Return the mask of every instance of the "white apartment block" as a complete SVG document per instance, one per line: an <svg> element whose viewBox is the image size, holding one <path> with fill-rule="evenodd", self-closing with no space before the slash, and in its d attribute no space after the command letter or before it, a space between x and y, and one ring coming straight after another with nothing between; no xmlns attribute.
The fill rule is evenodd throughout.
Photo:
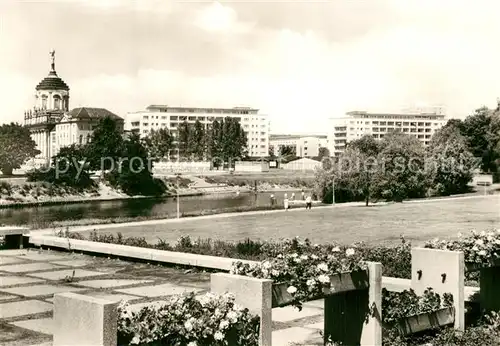
<svg viewBox="0 0 500 346"><path fill-rule="evenodd" d="M270 124L267 115L258 113L258 109L245 107L223 108L172 107L165 105L151 105L144 111L127 113L125 125L125 130L137 132L143 137L147 135L152 130L157 130L162 128L166 128L171 132L174 137L177 136L177 129L179 125L185 121L193 125L198 119L206 128L216 120L221 121L228 116L238 120L247 136L248 154L251 157L263 157L268 156L269 144L269 136Z"/></svg>
<svg viewBox="0 0 500 346"><path fill-rule="evenodd" d="M331 155L337 156L344 151L347 143L368 134L377 139L383 138L385 134L396 131L399 131L414 136L426 146L428 145L433 134L439 129L446 124L447 120L442 108L432 109L414 109L399 114L385 113L371 113L363 111L356 111L348 112L346 117L331 119L331 126L329 136L329 147Z"/></svg>
<svg viewBox="0 0 500 346"><path fill-rule="evenodd" d="M315 157L319 155L319 148L324 147L328 148L328 140L327 135L315 135L311 134L297 135L286 135L277 134L273 135L270 135L269 144L273 149L274 155L279 156L280 148L284 146L291 146L295 147L296 151L296 155L299 157Z"/></svg>

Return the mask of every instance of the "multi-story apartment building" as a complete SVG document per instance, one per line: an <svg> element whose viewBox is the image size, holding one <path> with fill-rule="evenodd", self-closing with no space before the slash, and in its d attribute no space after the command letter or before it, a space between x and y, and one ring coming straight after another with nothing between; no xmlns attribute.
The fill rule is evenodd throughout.
<svg viewBox="0 0 500 346"><path fill-rule="evenodd" d="M280 152L280 148L284 146L291 146L295 148L296 155L299 157L315 157L319 155L319 150L322 146L328 148L328 140L327 135L304 134L300 135L294 135L272 134L270 136L269 143L270 147L272 147L274 155L278 156Z"/></svg>
<svg viewBox="0 0 500 346"><path fill-rule="evenodd" d="M117 120L119 128L123 130L123 119L107 110L102 108L79 107L69 111L69 87L57 74L55 70L55 51L51 51L51 69L48 76L41 81L36 87L35 99L35 103L32 109L25 111L24 116L24 125L30 129L32 139L36 142L37 149L41 151L37 158L40 164L49 162L51 157L55 155L59 152L60 148L74 144L82 144L87 143L94 127L95 127L101 118L109 116Z"/></svg>
<svg viewBox="0 0 500 346"><path fill-rule="evenodd" d="M142 136L146 136L151 130L157 130L161 128L166 128L171 132L174 137L177 136L177 129L179 125L185 121L193 125L197 120L207 128L214 120L221 121L228 116L238 120L247 136L248 154L251 157L264 157L268 155L269 145L269 136L270 124L267 115L258 113L258 109L244 107L224 108L206 108L184 107L172 107L165 105L151 105L143 111L128 113L126 117L125 130L137 132Z"/></svg>
<svg viewBox="0 0 500 346"><path fill-rule="evenodd" d="M396 113L371 113L363 111L354 111L348 112L346 117L331 119L331 126L329 136L329 148L331 154L337 156L345 150L347 143L368 134L377 139L383 138L385 134L396 131L399 131L414 136L426 146L428 145L433 134L439 129L446 124L447 120L442 107L429 109L411 109L406 112Z"/></svg>

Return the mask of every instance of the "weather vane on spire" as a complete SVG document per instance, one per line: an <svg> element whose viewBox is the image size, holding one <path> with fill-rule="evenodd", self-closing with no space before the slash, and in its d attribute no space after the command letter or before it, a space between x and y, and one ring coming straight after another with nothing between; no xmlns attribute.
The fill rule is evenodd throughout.
<svg viewBox="0 0 500 346"><path fill-rule="evenodd" d="M51 70L54 71L55 71L55 50L53 49L49 52L51 59Z"/></svg>

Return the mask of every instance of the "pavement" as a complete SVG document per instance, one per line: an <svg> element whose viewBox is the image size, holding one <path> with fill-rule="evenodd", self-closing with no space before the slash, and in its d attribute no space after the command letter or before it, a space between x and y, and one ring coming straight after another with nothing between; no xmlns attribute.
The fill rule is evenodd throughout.
<svg viewBox="0 0 500 346"><path fill-rule="evenodd" d="M164 301L168 296L193 291L201 294L209 290L209 274L203 272L189 271L153 265L122 261L115 259L98 258L80 254L32 249L0 250L0 345L12 346L25 345L52 345L52 301L54 293L75 292L112 301L127 300L133 309L139 309L144 306ZM279 308L273 309L273 346L298 345L322 345L321 331L323 327L323 301L309 301L300 312L292 307Z"/></svg>

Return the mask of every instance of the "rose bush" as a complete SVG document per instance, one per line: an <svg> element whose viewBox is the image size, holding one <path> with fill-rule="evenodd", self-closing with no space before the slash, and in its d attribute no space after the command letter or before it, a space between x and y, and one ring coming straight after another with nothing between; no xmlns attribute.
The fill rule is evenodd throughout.
<svg viewBox="0 0 500 346"><path fill-rule="evenodd" d="M194 293L174 296L162 306L147 306L136 312L132 312L126 302L119 305L118 336L118 345L142 345L197 346L258 346L260 320L258 316L253 316L246 310L234 304L234 297L230 294L219 295L208 293L204 296L196 297Z"/></svg>
<svg viewBox="0 0 500 346"><path fill-rule="evenodd" d="M465 236L459 233L458 235L458 239L444 240L437 238L430 241L425 244L425 248L442 249L440 250L460 251L464 252L464 258L466 263L473 263L485 266L491 266L500 260L500 229L495 230L485 231L480 232L472 231L470 235Z"/></svg>
<svg viewBox="0 0 500 346"><path fill-rule="evenodd" d="M302 243L296 237L294 252L282 253L277 254L275 258L252 265L238 261L233 264L230 274L250 276L265 279L270 279L277 283L288 283L288 291L293 297L291 304L301 309L302 302L322 296L324 288L330 287L330 276L341 273L351 272L359 270L366 270L366 264L361 252L357 250L356 244L350 247L336 245L330 246L310 246L307 239Z"/></svg>

